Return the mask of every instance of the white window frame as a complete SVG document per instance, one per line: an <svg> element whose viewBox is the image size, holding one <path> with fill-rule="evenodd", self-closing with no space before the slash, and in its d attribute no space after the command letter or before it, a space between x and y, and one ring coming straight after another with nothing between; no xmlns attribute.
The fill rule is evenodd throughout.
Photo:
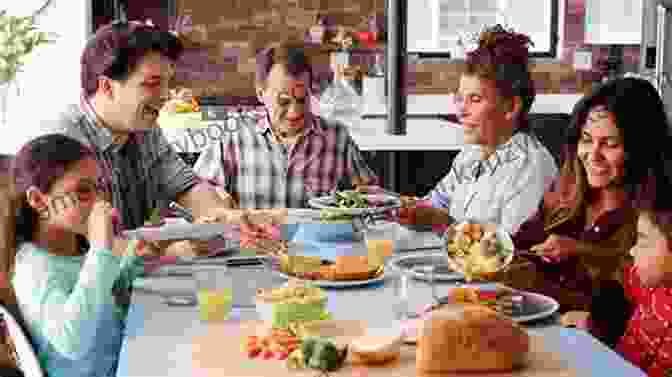
<svg viewBox="0 0 672 377"><path fill-rule="evenodd" d="M473 14L483 13L481 12L471 12L470 5L472 0L431 0L430 3L432 17L431 22L432 36L431 40L432 48L423 48L422 51L411 51L414 53L444 54L449 52L453 58L458 50L457 43L459 36L455 35L447 36L440 35L440 20L442 16L439 10L442 3L448 2L465 1L467 10L463 15L468 20ZM548 37L550 41L549 50L545 51L531 51L529 55L537 57L546 57L557 58L559 46L558 43L560 31L559 15L563 8L559 5L566 0L542 0L551 2L550 33ZM501 11L496 11L496 22L504 25L508 25L508 15ZM506 8L510 0L497 0L499 9ZM461 12L456 12L453 14L458 14Z"/></svg>

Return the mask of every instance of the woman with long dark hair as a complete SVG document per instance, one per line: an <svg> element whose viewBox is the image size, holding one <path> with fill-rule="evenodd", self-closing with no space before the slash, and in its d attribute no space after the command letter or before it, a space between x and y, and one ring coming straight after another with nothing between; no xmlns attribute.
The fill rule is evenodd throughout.
<svg viewBox="0 0 672 377"><path fill-rule="evenodd" d="M552 189L547 192L537 214L527 221L514 236L516 248L538 254L536 289L552 296L560 301L562 310L588 310L593 290L599 288L601 281L622 281L622 267L629 258L628 251L635 244L637 213L633 204L634 196L653 166L659 162L663 150L670 147L662 143L668 139L669 128L664 106L654 87L646 80L635 78L620 78L604 83L575 105L566 143L564 147L565 162L558 180Z"/></svg>

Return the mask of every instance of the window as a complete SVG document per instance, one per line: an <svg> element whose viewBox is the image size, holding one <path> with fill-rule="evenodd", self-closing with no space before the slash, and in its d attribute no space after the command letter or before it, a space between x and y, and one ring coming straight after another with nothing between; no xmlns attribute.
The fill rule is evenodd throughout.
<svg viewBox="0 0 672 377"><path fill-rule="evenodd" d="M407 47L409 52L427 55L460 55L458 41L460 35L479 32L484 26L498 23L512 27L516 31L529 35L535 45L530 47L531 57L555 57L558 38L558 0L419 0L419 4L414 1L414 5L408 7Z"/></svg>

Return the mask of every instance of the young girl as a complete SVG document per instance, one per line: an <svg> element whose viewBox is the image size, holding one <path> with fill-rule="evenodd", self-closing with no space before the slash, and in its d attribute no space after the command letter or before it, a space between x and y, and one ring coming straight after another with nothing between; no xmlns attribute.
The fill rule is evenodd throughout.
<svg viewBox="0 0 672 377"><path fill-rule="evenodd" d="M131 282L142 267L142 262L135 250L145 249L136 241L125 241L114 236L113 227L114 209L98 195L99 170L93 152L78 142L61 134L40 136L26 144L17 154L12 169L14 188L12 201L16 223L9 226L10 250L15 251L15 258L10 253L8 271L18 304L27 326L43 369L50 377L97 376L115 376L122 341L125 316L130 297Z"/></svg>
<svg viewBox="0 0 672 377"><path fill-rule="evenodd" d="M625 267L622 289L613 284L595 295L592 305L589 319L585 325L596 336L609 345L616 344L616 350L625 358L642 369L651 377L664 377L672 374L672 197L668 194L672 187L672 166L664 166L672 162L668 156L659 160L655 165L649 167L650 176L638 191L637 206L640 210L637 226L638 234L637 241L630 253L634 259L634 263ZM624 326L621 314L632 313Z"/></svg>

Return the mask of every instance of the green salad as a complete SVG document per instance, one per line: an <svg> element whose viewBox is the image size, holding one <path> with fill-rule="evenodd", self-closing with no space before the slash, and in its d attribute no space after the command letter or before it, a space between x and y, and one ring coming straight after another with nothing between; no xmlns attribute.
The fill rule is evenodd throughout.
<svg viewBox="0 0 672 377"><path fill-rule="evenodd" d="M355 191L337 191L334 195L335 203L338 208L344 208L348 209L357 208L365 208L369 207L369 203L367 198L367 194Z"/></svg>

